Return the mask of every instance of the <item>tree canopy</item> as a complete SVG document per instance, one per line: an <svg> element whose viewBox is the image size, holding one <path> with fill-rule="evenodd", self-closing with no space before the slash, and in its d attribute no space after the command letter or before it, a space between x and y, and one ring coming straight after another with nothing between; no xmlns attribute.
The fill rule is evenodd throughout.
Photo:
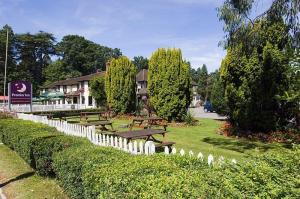
<svg viewBox="0 0 300 199"><path fill-rule="evenodd" d="M136 86L135 79L137 71L136 68L130 60L127 57L123 56L118 58L112 58L110 61L106 71L105 84L105 88L107 97L107 101L110 109L114 110L117 113L129 113L135 110L136 97L135 88Z"/></svg>
<svg viewBox="0 0 300 199"><path fill-rule="evenodd" d="M64 79L93 73L99 70L105 70L105 65L108 60L113 57L118 57L122 54L119 49L115 48L114 49L100 45L88 40L83 37L75 35L66 35L58 44L53 34L41 31L35 34L27 33L15 34L10 26L6 25L0 30L0 81L3 85L4 77L4 66L6 42L6 35L7 29L9 33L7 69L7 82L20 79L32 82L34 95L37 95L40 86ZM0 88L0 95L4 94L2 85Z"/></svg>
<svg viewBox="0 0 300 199"><path fill-rule="evenodd" d="M160 48L152 54L149 62L148 79L148 93L150 98L150 102L159 116L165 118L169 120L182 120L186 113L191 101L190 70L189 64L183 61L181 51L180 49L166 49Z"/></svg>
<svg viewBox="0 0 300 199"><path fill-rule="evenodd" d="M135 66L136 66L138 71L144 69L148 69L148 64L149 60L146 58L142 56L135 56L134 58L133 56L133 61L132 61Z"/></svg>
<svg viewBox="0 0 300 199"><path fill-rule="evenodd" d="M219 10L220 19L224 21L224 29L226 33L226 44L227 54L222 63L220 71L221 79L224 85L226 102L228 107L230 120L232 124L240 130L261 131L266 132L286 127L291 120L300 117L289 111L300 102L295 100L289 104L281 100L279 96L283 96L293 85L290 80L291 72L289 63L292 57L293 52L299 48L296 44L295 29L297 33L297 27L294 27L298 22L294 16L285 16L292 10L296 11L299 15L299 5L297 8L293 7L300 1L273 1L272 5L265 13L254 18L250 19L251 8L254 1L234 1L226 0L223 5ZM287 17L296 22L286 21ZM278 9L279 5L284 7Z"/></svg>
<svg viewBox="0 0 300 199"><path fill-rule="evenodd" d="M98 107L102 106L106 106L106 101L107 99L105 89L105 78L100 76L96 76L91 80L89 84L91 95L95 100Z"/></svg>

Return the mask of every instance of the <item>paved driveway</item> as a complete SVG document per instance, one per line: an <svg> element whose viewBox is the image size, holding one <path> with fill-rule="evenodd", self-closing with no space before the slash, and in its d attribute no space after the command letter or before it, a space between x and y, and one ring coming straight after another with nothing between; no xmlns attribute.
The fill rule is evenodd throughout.
<svg viewBox="0 0 300 199"><path fill-rule="evenodd" d="M226 117L218 115L217 113L204 112L204 111L203 107L199 107L195 108L189 108L189 110L193 116L194 117L199 118L203 118L218 119L222 120L226 119Z"/></svg>

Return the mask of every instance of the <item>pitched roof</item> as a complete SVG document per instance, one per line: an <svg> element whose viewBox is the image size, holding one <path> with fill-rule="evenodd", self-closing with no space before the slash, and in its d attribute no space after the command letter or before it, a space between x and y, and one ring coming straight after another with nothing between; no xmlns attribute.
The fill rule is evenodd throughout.
<svg viewBox="0 0 300 199"><path fill-rule="evenodd" d="M84 81L88 81L95 77L96 76L103 76L105 75L105 71L101 71L103 72L99 72L83 76L72 78L64 80L57 81L49 84L43 87L44 88L52 88L56 86L63 85L74 85L79 83L80 82Z"/></svg>
<svg viewBox="0 0 300 199"><path fill-rule="evenodd" d="M147 81L148 74L148 70L147 69L144 69L140 70L136 76L136 81L139 82L143 81Z"/></svg>

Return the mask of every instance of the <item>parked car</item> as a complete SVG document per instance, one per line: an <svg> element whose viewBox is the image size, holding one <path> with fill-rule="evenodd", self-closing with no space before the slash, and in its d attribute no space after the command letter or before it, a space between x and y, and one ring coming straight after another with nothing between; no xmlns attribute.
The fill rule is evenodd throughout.
<svg viewBox="0 0 300 199"><path fill-rule="evenodd" d="M213 107L210 101L205 101L203 107L205 112L213 112Z"/></svg>

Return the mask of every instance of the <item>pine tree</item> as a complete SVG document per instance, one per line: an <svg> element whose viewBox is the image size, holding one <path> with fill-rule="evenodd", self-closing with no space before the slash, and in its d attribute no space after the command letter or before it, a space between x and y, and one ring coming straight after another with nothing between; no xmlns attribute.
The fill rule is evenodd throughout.
<svg viewBox="0 0 300 199"><path fill-rule="evenodd" d="M191 100L190 81L190 69L188 64L182 60L182 55L180 49L165 49L161 48L154 52L149 62L148 81L148 93L150 98L150 102L159 116L165 118L169 120L182 120L187 111L187 107L189 106Z"/></svg>
<svg viewBox="0 0 300 199"><path fill-rule="evenodd" d="M132 62L131 62L127 57L123 56L119 58L112 58L106 72L105 84L105 88L107 97L108 106L117 113L126 113L133 112L135 108L136 97L135 90L135 82L136 68Z"/></svg>

